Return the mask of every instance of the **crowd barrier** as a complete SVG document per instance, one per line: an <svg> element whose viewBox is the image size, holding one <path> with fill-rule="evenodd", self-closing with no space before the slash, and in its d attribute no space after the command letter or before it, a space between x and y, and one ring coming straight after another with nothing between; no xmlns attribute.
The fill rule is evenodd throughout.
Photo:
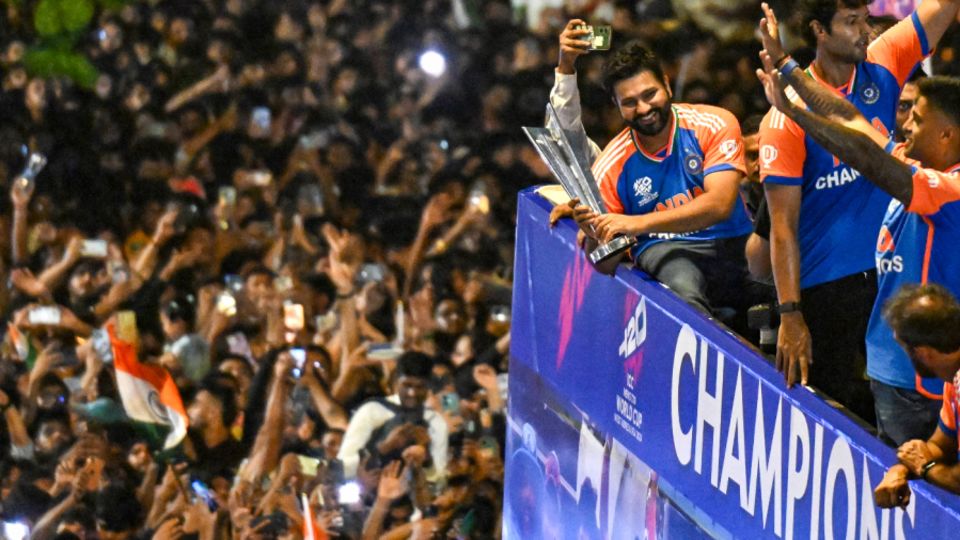
<svg viewBox="0 0 960 540"><path fill-rule="evenodd" d="M665 539L682 538L927 539L960 538L960 498L919 481L911 482L913 497L905 509L880 509L874 504L871 492L895 458L894 452L803 386L788 389L772 365L748 344L686 304L644 273L621 266L614 277L596 273L575 244L576 227L569 219L549 228L550 203L530 189L519 195L514 285L504 522L505 539Z"/></svg>

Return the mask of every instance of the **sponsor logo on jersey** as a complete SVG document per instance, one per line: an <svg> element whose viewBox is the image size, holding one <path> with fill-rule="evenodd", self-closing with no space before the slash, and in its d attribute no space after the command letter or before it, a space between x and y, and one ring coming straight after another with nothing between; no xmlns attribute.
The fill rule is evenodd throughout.
<svg viewBox="0 0 960 540"><path fill-rule="evenodd" d="M892 235L886 225L881 227L878 239L876 251L881 253L892 252L895 248L895 244Z"/></svg>
<svg viewBox="0 0 960 540"><path fill-rule="evenodd" d="M904 269L903 257L900 255L895 255L888 258L884 256L878 256L876 259L877 271L879 275L882 275L890 273L901 273Z"/></svg>
<svg viewBox="0 0 960 540"><path fill-rule="evenodd" d="M855 181L860 177L860 173L854 169L848 167L844 167L833 171L826 175L819 177L815 183L815 189L820 190L844 186Z"/></svg>
<svg viewBox="0 0 960 540"><path fill-rule="evenodd" d="M771 145L763 145L760 150L760 158L763 163L765 167L769 167L772 163L778 156L778 152L777 148Z"/></svg>
<svg viewBox="0 0 960 540"><path fill-rule="evenodd" d="M719 146L719 151L723 154L726 159L732 159L735 155L739 148L739 143L734 139L729 139L722 142Z"/></svg>

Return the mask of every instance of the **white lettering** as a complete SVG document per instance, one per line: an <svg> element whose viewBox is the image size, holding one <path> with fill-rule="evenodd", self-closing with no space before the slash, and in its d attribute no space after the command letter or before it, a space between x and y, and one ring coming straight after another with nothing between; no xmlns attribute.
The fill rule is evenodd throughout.
<svg viewBox="0 0 960 540"><path fill-rule="evenodd" d="M754 425L753 454L751 459L750 482L747 511L753 516L756 497L758 479L761 487L762 521L765 529L769 512L771 495L774 499L773 520L774 524L773 529L776 536L781 536L782 516L782 479L781 475L782 467L782 396L779 396L776 407L777 411L768 455L766 446L762 384L758 380L757 397L757 409Z"/></svg>
<svg viewBox="0 0 960 540"><path fill-rule="evenodd" d="M882 258L877 259L877 270L879 274L884 274L892 272L897 273L902 272L904 268L903 261L903 257L897 254L890 259Z"/></svg>
<svg viewBox="0 0 960 540"><path fill-rule="evenodd" d="M740 496L740 504L743 509L747 507L747 495L748 488L746 475L745 454L745 441L743 413L742 382L742 368L738 365L738 370L730 422L727 429L727 435L725 443L725 449L719 487L720 491L726 495L728 484L731 480L738 485Z"/></svg>
<svg viewBox="0 0 960 540"><path fill-rule="evenodd" d="M833 171L824 176L819 177L815 183L815 189L819 190L839 187L852 182L860 177L860 173L854 169L845 167L841 169Z"/></svg>
<svg viewBox="0 0 960 540"><path fill-rule="evenodd" d="M906 540L906 535L904 531L904 515L910 516L911 530L915 525L916 502L917 496L912 496L907 506L906 510L899 508L895 508L895 519L896 523L895 532L895 540Z"/></svg>
<svg viewBox="0 0 960 540"><path fill-rule="evenodd" d="M873 489L870 477L867 459L864 454L862 461L862 467L863 473L861 485L861 504L862 510L860 514L860 540L884 540L888 538L889 528L889 509L881 510L881 522L879 531L878 531L875 506L873 502Z"/></svg>
<svg viewBox="0 0 960 540"><path fill-rule="evenodd" d="M684 431L680 424L679 411L679 394L681 369L685 360L689 360L694 373L697 371L696 362L697 337L689 326L685 325L681 328L678 338L674 357L671 388L671 423L674 447L677 458L681 465L688 465L691 461L693 429L691 427Z"/></svg>
<svg viewBox="0 0 960 540"><path fill-rule="evenodd" d="M636 351L639 346L645 342L646 334L646 319L645 298L641 297L635 309L634 313L628 321L624 331L624 337L619 349L619 353L622 358L627 358Z"/></svg>
<svg viewBox="0 0 960 540"><path fill-rule="evenodd" d="M700 360L698 383L698 396L696 430L696 439L698 443L695 447L695 459L694 466L697 473L702 475L703 447L703 434L705 424L709 424L712 429L713 436L711 456L711 483L714 487L718 487L719 465L719 449L722 414L722 404L724 365L724 356L722 352L718 352L714 394L712 395L706 390L708 369L707 370L709 348L705 343L701 343L699 356Z"/></svg>
<svg viewBox="0 0 960 540"><path fill-rule="evenodd" d="M834 540L834 526L833 513L835 485L841 473L845 476L846 493L847 497L846 540L853 540L856 532L856 516L857 506L855 472L851 450L845 439L838 437L834 442L828 461L826 476L824 518L825 540Z"/></svg>
<svg viewBox="0 0 960 540"><path fill-rule="evenodd" d="M822 459L823 455L823 426L819 424L814 424L813 464L813 491L811 499L811 540L818 540L819 536L820 520L821 496Z"/></svg>
<svg viewBox="0 0 960 540"><path fill-rule="evenodd" d="M810 438L809 429L806 418L800 410L791 405L788 453L787 484L785 535L786 540L792 540L794 531L793 532L795 502L801 500L805 494L808 486L810 462Z"/></svg>

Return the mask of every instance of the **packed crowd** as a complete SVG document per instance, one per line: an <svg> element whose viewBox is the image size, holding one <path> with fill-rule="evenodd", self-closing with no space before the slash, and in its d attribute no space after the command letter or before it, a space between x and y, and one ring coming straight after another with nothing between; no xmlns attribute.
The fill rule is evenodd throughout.
<svg viewBox="0 0 960 540"><path fill-rule="evenodd" d="M0 365L0 500L6 536L127 538L424 537L491 538L500 532L514 214L517 191L552 178L518 126L541 124L561 53L568 14L561 9L517 10L521 2L362 1L160 0L102 12L83 46L100 74L89 90L64 79L29 77L22 61L35 36L24 4L7 3L0 29L4 74L0 105L0 183L10 195L0 215L1 308L8 324ZM705 11L662 2L592 2L577 13L592 22L610 22L618 45L636 37L653 45L678 100L722 106L754 133L769 106L755 74L757 43L746 41L755 27L755 6L705 21ZM602 83L604 54L576 54L581 120L588 136L605 143L624 126ZM745 183L752 219L762 191ZM748 148L748 180L760 179ZM941 61L952 53L947 34L938 53Z"/></svg>
<svg viewBox="0 0 960 540"><path fill-rule="evenodd" d="M498 535L502 488L513 219L515 192L545 177L523 145L516 118L523 71L548 62L513 53L520 32L508 2L491 2L461 21L446 2L264 2L135 2L100 15L83 47L100 72L89 91L65 79L30 78L22 61L34 38L26 3L4 5L0 181L8 193L2 211L2 308L8 322L0 373L0 500L6 538L144 538L431 537L435 535L486 538ZM420 54L432 49L447 70L420 69Z"/></svg>

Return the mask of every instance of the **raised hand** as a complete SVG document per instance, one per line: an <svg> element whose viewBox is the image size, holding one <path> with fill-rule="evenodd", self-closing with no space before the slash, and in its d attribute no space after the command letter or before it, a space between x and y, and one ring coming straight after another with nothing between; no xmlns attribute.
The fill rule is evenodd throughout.
<svg viewBox="0 0 960 540"><path fill-rule="evenodd" d="M763 47L768 53L776 64L786 56L780 40L778 22L775 14L772 8L766 2L760 5L764 15L760 22L760 29L759 33Z"/></svg>
<svg viewBox="0 0 960 540"><path fill-rule="evenodd" d="M756 73L764 88L765 96L772 106L782 111L787 111L792 104L787 98L784 90L786 85L779 73L775 68L773 60L768 51L762 50L759 54L763 67L762 69L757 69Z"/></svg>
<svg viewBox="0 0 960 540"><path fill-rule="evenodd" d="M407 493L408 487L404 479L402 463L399 461L392 461L382 470L377 490L377 497L388 500L395 500Z"/></svg>
<svg viewBox="0 0 960 540"><path fill-rule="evenodd" d="M559 37L560 50L559 54L558 71L563 74L575 74L575 63L577 58L589 52L590 43L583 38L589 34L589 30L578 28L587 24L585 21L578 19L571 19L565 26Z"/></svg>

